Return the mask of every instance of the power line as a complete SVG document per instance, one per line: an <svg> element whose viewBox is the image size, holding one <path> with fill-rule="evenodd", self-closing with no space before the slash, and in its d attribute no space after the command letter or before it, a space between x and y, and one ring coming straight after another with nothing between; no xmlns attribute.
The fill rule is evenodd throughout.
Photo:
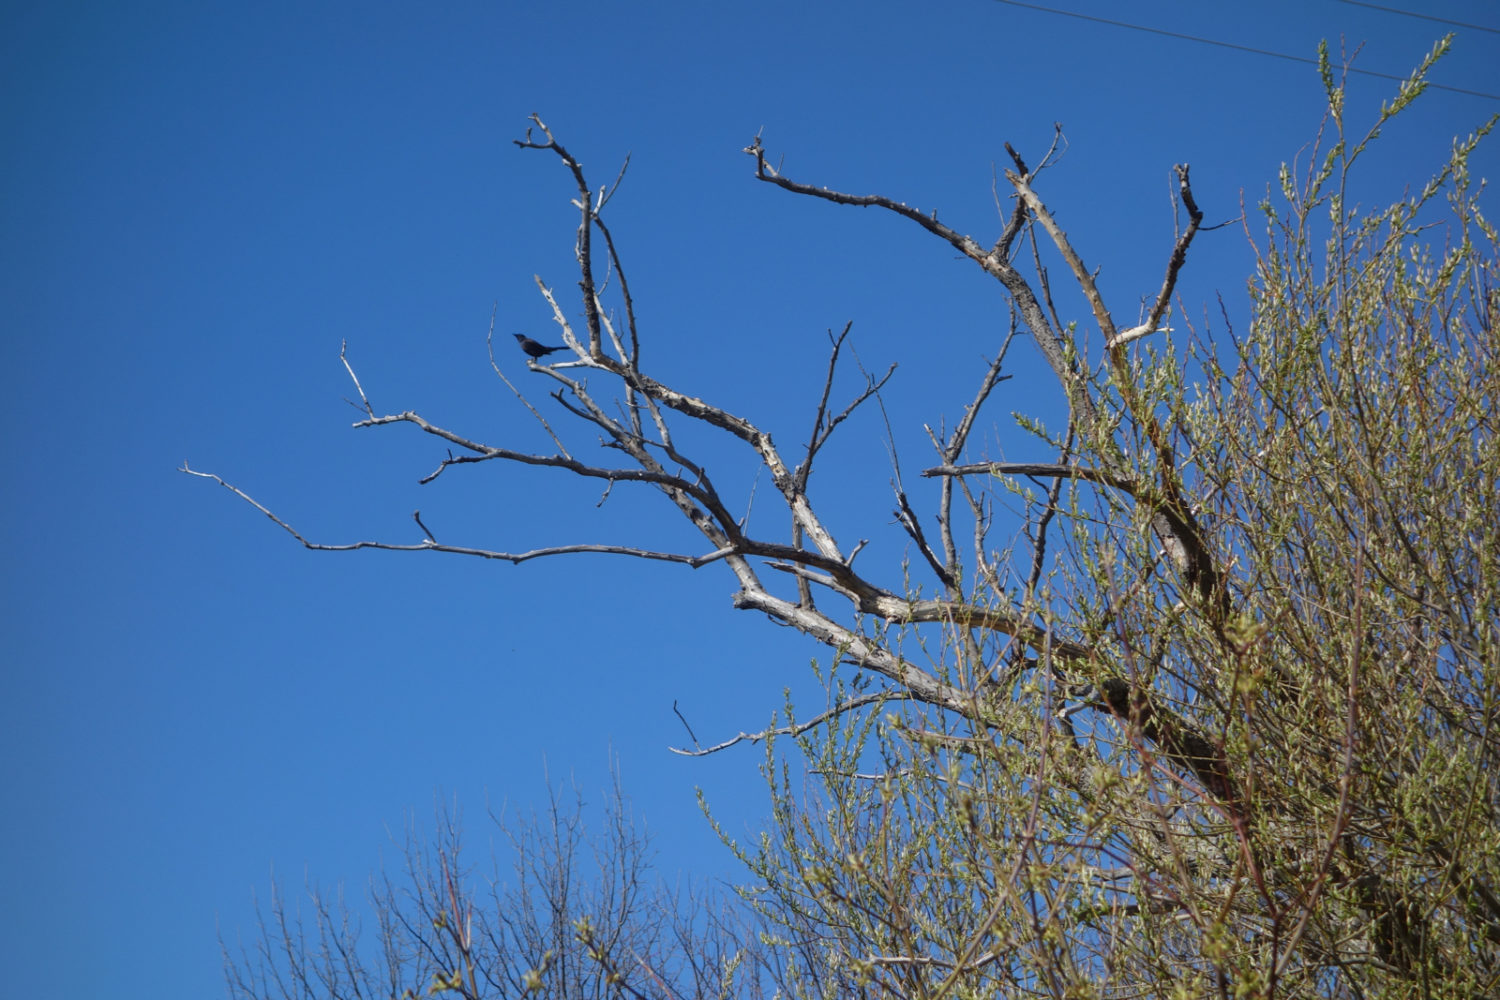
<svg viewBox="0 0 1500 1000"><path fill-rule="evenodd" d="M1148 33L1312 65L1318 65L1318 61L1314 59L1156 28L1014 0L994 0L999 3ZM1500 101L1500 95L1428 82L1426 86L1432 89L1441 90ZM1404 83L1404 77L1351 67L1347 67L1347 72Z"/></svg>
<svg viewBox="0 0 1500 1000"><path fill-rule="evenodd" d="M1500 34L1500 29L1455 20L1366 2L1359 0L1338 0L1344 3L1435 22L1476 30Z"/></svg>

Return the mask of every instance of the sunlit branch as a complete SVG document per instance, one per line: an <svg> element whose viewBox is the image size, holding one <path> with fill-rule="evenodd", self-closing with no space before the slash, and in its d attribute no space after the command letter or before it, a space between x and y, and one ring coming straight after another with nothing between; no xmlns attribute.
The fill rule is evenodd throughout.
<svg viewBox="0 0 1500 1000"><path fill-rule="evenodd" d="M869 705L910 699L911 695L896 688L870 692L847 699L807 720L792 726L772 727L753 733L741 732L736 736L709 747L695 745L692 749L669 747L672 752L684 756L706 756L723 750L742 742L758 743L768 738L787 735L798 736L817 728L850 712Z"/></svg>
<svg viewBox="0 0 1500 1000"><path fill-rule="evenodd" d="M1026 278L1010 264L1008 252L1010 242L1019 228L1014 220L991 251L987 250L976 241L937 221L936 213L926 214L887 197L876 195L858 196L792 181L767 162L760 136L743 150L756 159L756 178L797 194L823 199L837 204L881 208L907 218L954 247L1001 282L1014 299L1023 318L1066 394L1077 419L1083 424L1092 427L1097 417L1096 407L1077 365L1069 359L1069 349L1064 338L1049 322Z"/></svg>
<svg viewBox="0 0 1500 1000"><path fill-rule="evenodd" d="M417 520L427 538L423 543L401 544L367 540L350 543L332 544L315 542L305 537L288 523L244 492L215 474L193 470L184 463L180 471L195 476L212 480L235 494L266 516L308 549L318 551L351 551L366 549L412 552L441 552L518 563L537 558L567 554L616 554L651 560L679 563L695 568L723 559L735 553L735 548L731 546L698 556L656 551L626 546L595 544L576 544L540 548L516 553L436 543L418 515Z"/></svg>
<svg viewBox="0 0 1500 1000"><path fill-rule="evenodd" d="M571 458L566 447L561 438L553 429L545 418L530 401L510 380L501 369L495 356L493 338L495 316L493 311L489 330L486 340L487 351L491 367L495 374L527 409L543 428L563 457ZM374 417L373 411L369 416Z"/></svg>
<svg viewBox="0 0 1500 1000"><path fill-rule="evenodd" d="M1137 485L1125 477L1090 467L1052 463L1021 463L997 462L993 463L977 463L959 466L946 465L929 468L920 473L925 477L959 477L975 475L1001 475L1072 479L1113 487L1133 496Z"/></svg>
<svg viewBox="0 0 1500 1000"><path fill-rule="evenodd" d="M546 138L545 142L534 141L529 127L524 139L514 141L518 147L553 151L565 164L574 178L578 191L578 197L573 204L580 209L581 219L577 233L576 253L580 267L580 283L589 337L588 354L596 359L602 355L602 334L597 302L591 250L591 234L597 209L593 203L593 197L579 162L558 143L550 130L537 115L533 114L530 119ZM601 191L600 206L604 199Z"/></svg>

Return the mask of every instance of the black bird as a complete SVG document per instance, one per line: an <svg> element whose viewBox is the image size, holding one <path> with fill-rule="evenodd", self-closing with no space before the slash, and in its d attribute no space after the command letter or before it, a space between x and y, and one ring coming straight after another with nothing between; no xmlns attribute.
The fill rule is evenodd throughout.
<svg viewBox="0 0 1500 1000"><path fill-rule="evenodd" d="M547 347L523 334L518 333L513 335L521 348L526 354L535 359L539 359L551 353L564 350L566 347Z"/></svg>

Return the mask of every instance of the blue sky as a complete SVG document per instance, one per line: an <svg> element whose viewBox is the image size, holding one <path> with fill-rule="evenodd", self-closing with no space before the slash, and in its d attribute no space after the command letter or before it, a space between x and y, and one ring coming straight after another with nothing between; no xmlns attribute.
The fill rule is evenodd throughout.
<svg viewBox="0 0 1500 1000"><path fill-rule="evenodd" d="M5 442L0 793L0 963L13 996L220 996L217 932L248 931L270 876L360 887L409 816L429 818L436 795L457 797L482 847L486 807L540 804L548 771L599 798L612 752L669 872L732 878L734 869L695 810L693 788L702 785L734 829L751 830L765 803L754 747L689 761L665 750L684 741L674 699L706 743L764 725L789 685L806 692L811 645L731 608L728 573L580 556L515 566L424 555L308 553L223 490L174 471L182 462L226 476L318 541L418 540L412 509L445 539L511 550L583 540L700 548L648 493L619 490L601 508L593 486L537 470L473 466L418 487L444 452L410 428L352 431L342 340L377 411L411 409L498 445L549 450L533 424L486 367L487 324L556 341L531 276L573 290L571 188L553 157L511 145L538 111L602 185L631 152L630 174L612 209L656 376L757 419L786 447L803 437L824 365L825 331L853 320L855 346L871 369L901 362L887 397L909 483L927 460L920 424L959 415L1005 322L996 284L902 219L798 199L755 182L743 148L758 131L793 178L912 202L983 240L998 231L990 178L1007 142L1036 159L1061 121L1070 150L1040 185L1121 315L1157 287L1171 237L1170 167L1186 160L1209 223L1234 217L1315 134L1322 102L1314 67L981 0L942 3L576 4L57 4L7 7L1 20L0 393ZM1360 67L1403 75L1430 48L1443 26L1334 0L1228 5L1070 0L1067 9L1308 57L1324 37L1364 45ZM895 587L905 549L889 517L889 467L876 418L850 424L813 484L840 537L872 539L861 564ZM1373 199L1415 183L1500 101L1435 91L1393 129L1365 177ZM1239 228L1201 236L1180 290L1200 314L1221 294L1241 324L1249 251ZM974 452L1035 458L1008 412L1057 413L1055 396L1025 343ZM1500 92L1500 36L1464 29L1434 82ZM1350 120L1365 123L1395 83L1355 78ZM1492 4L1448 1L1428 13L1500 27ZM754 469L731 451L716 478L749 489ZM1491 146L1475 173L1495 173Z"/></svg>

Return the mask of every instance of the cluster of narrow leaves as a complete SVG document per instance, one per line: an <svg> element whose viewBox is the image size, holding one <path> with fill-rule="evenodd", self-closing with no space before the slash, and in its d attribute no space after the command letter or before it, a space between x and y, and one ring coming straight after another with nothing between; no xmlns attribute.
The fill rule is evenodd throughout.
<svg viewBox="0 0 1500 1000"><path fill-rule="evenodd" d="M1103 426L1063 452L1073 474L1047 498L1003 482L1063 524L1063 542L1030 600L1042 607L1057 650L1033 642L1029 659L986 645L955 624L935 668L975 695L966 713L892 702L881 713L798 736L799 754L774 746L767 767L778 809L775 833L740 849L760 880L749 894L798 963L810 996L1098 996L1475 997L1500 991L1500 313L1496 230L1482 215L1467 159L1488 128L1455 144L1450 159L1419 192L1375 212L1352 207L1358 166L1382 126L1421 93L1420 71L1364 136L1345 134L1342 93L1324 59L1330 117L1304 174L1288 168L1262 210L1249 328L1134 345L1091 379ZM1177 501L1197 525L1215 569L1210 587L1186 578L1150 525ZM810 760L812 780L790 763Z"/></svg>

